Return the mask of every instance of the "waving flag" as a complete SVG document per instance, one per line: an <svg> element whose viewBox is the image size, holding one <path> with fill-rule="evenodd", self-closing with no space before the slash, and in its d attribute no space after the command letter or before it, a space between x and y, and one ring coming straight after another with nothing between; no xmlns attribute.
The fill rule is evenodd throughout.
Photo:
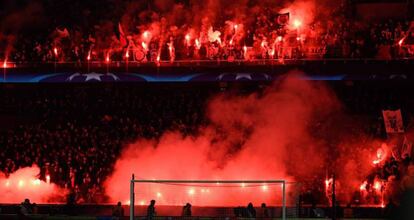
<svg viewBox="0 0 414 220"><path fill-rule="evenodd" d="M282 25L287 25L289 21L290 17L290 13L285 13L281 14L278 14L276 20L279 25L284 26Z"/></svg>
<svg viewBox="0 0 414 220"><path fill-rule="evenodd" d="M121 23L118 23L117 36L120 42L123 46L126 46L127 44L127 39L123 29Z"/></svg>
<svg viewBox="0 0 414 220"><path fill-rule="evenodd" d="M384 110L383 113L384 122L386 130L387 133L389 134L404 133L403 121L402 117L401 110L392 111L390 110Z"/></svg>

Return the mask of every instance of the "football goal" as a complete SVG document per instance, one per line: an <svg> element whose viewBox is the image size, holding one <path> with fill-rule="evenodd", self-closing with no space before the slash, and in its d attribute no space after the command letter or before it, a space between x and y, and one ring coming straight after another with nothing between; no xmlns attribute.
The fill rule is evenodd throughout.
<svg viewBox="0 0 414 220"><path fill-rule="evenodd" d="M180 208L178 208L190 203L193 207L193 216L205 216L214 217L218 216L223 217L262 217L275 219L276 218L286 220L287 211L286 209L287 197L286 199L287 184L286 180L180 180L136 179L133 174L130 183L130 220L134 220L137 217L146 217L147 205L154 199L159 207L169 207L169 209L163 208L157 209L156 216L174 216L181 215ZM175 212L171 207L178 207Z"/></svg>

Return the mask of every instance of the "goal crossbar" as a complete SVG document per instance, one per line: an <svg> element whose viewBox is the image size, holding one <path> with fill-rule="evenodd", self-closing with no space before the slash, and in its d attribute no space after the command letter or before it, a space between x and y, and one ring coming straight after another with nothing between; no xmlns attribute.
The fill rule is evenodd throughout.
<svg viewBox="0 0 414 220"><path fill-rule="evenodd" d="M130 220L134 220L135 214L135 183L178 183L176 184L183 183L195 183L206 184L225 183L223 184L230 183L242 183L246 184L257 183L274 183L272 184L277 183L282 184L282 220L286 220L286 187L287 181L285 180L155 180L139 179L135 179L134 174L133 174L131 179L130 182Z"/></svg>

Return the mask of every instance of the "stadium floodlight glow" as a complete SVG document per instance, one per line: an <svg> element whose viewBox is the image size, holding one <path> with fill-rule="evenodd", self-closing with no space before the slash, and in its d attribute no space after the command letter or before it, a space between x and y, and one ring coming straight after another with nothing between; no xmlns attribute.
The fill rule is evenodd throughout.
<svg viewBox="0 0 414 220"><path fill-rule="evenodd" d="M214 184L218 185L223 184L239 184L243 186L247 184L258 184L262 186L262 190L268 190L268 184L281 184L282 190L282 220L286 220L286 188L287 180L154 180L146 180L142 179L140 180L136 179L133 173L130 183L130 220L135 220L135 183L147 183L170 184ZM195 189L190 189L187 193L191 195L195 193ZM141 200L141 206L143 203ZM203 191L206 192L206 190Z"/></svg>

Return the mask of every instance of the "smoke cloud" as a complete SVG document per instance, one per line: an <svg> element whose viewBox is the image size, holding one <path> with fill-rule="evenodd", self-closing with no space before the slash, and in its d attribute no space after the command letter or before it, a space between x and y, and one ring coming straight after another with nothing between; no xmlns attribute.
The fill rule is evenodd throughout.
<svg viewBox="0 0 414 220"><path fill-rule="evenodd" d="M129 201L129 181L133 172L138 179L171 179L175 180L206 179L212 180L223 179L229 180L276 179L284 179L289 181L304 182L316 177L320 179L322 188L326 171L339 173L338 180L341 184L340 190L351 194L360 184L372 168L370 155L377 145L357 129L359 125L343 113L341 104L332 92L323 83L302 81L293 75L282 80L261 93L254 93L246 96L223 94L210 100L206 116L209 120L209 125L201 128L198 136L184 136L177 132L168 132L158 140L139 140L127 146L116 163L114 172L105 184L106 191L112 201ZM260 203L267 198L271 202L280 204L280 188L265 198L260 187L252 188L249 194L240 192L241 188L231 189L217 189L211 186L207 189L214 189L215 193L195 198L192 193L185 193L194 189L189 186L184 186L137 185L137 202L146 204L151 199L160 199L161 204L182 204L189 201L199 205L239 205L249 201Z"/></svg>
<svg viewBox="0 0 414 220"><path fill-rule="evenodd" d="M19 203L24 201L24 199L29 198L31 202L40 203L49 203L64 202L64 196L67 192L54 184L47 182L41 180L37 177L40 171L39 167L34 166L32 167L22 168L11 174L7 177L2 173L0 173L0 203Z"/></svg>

